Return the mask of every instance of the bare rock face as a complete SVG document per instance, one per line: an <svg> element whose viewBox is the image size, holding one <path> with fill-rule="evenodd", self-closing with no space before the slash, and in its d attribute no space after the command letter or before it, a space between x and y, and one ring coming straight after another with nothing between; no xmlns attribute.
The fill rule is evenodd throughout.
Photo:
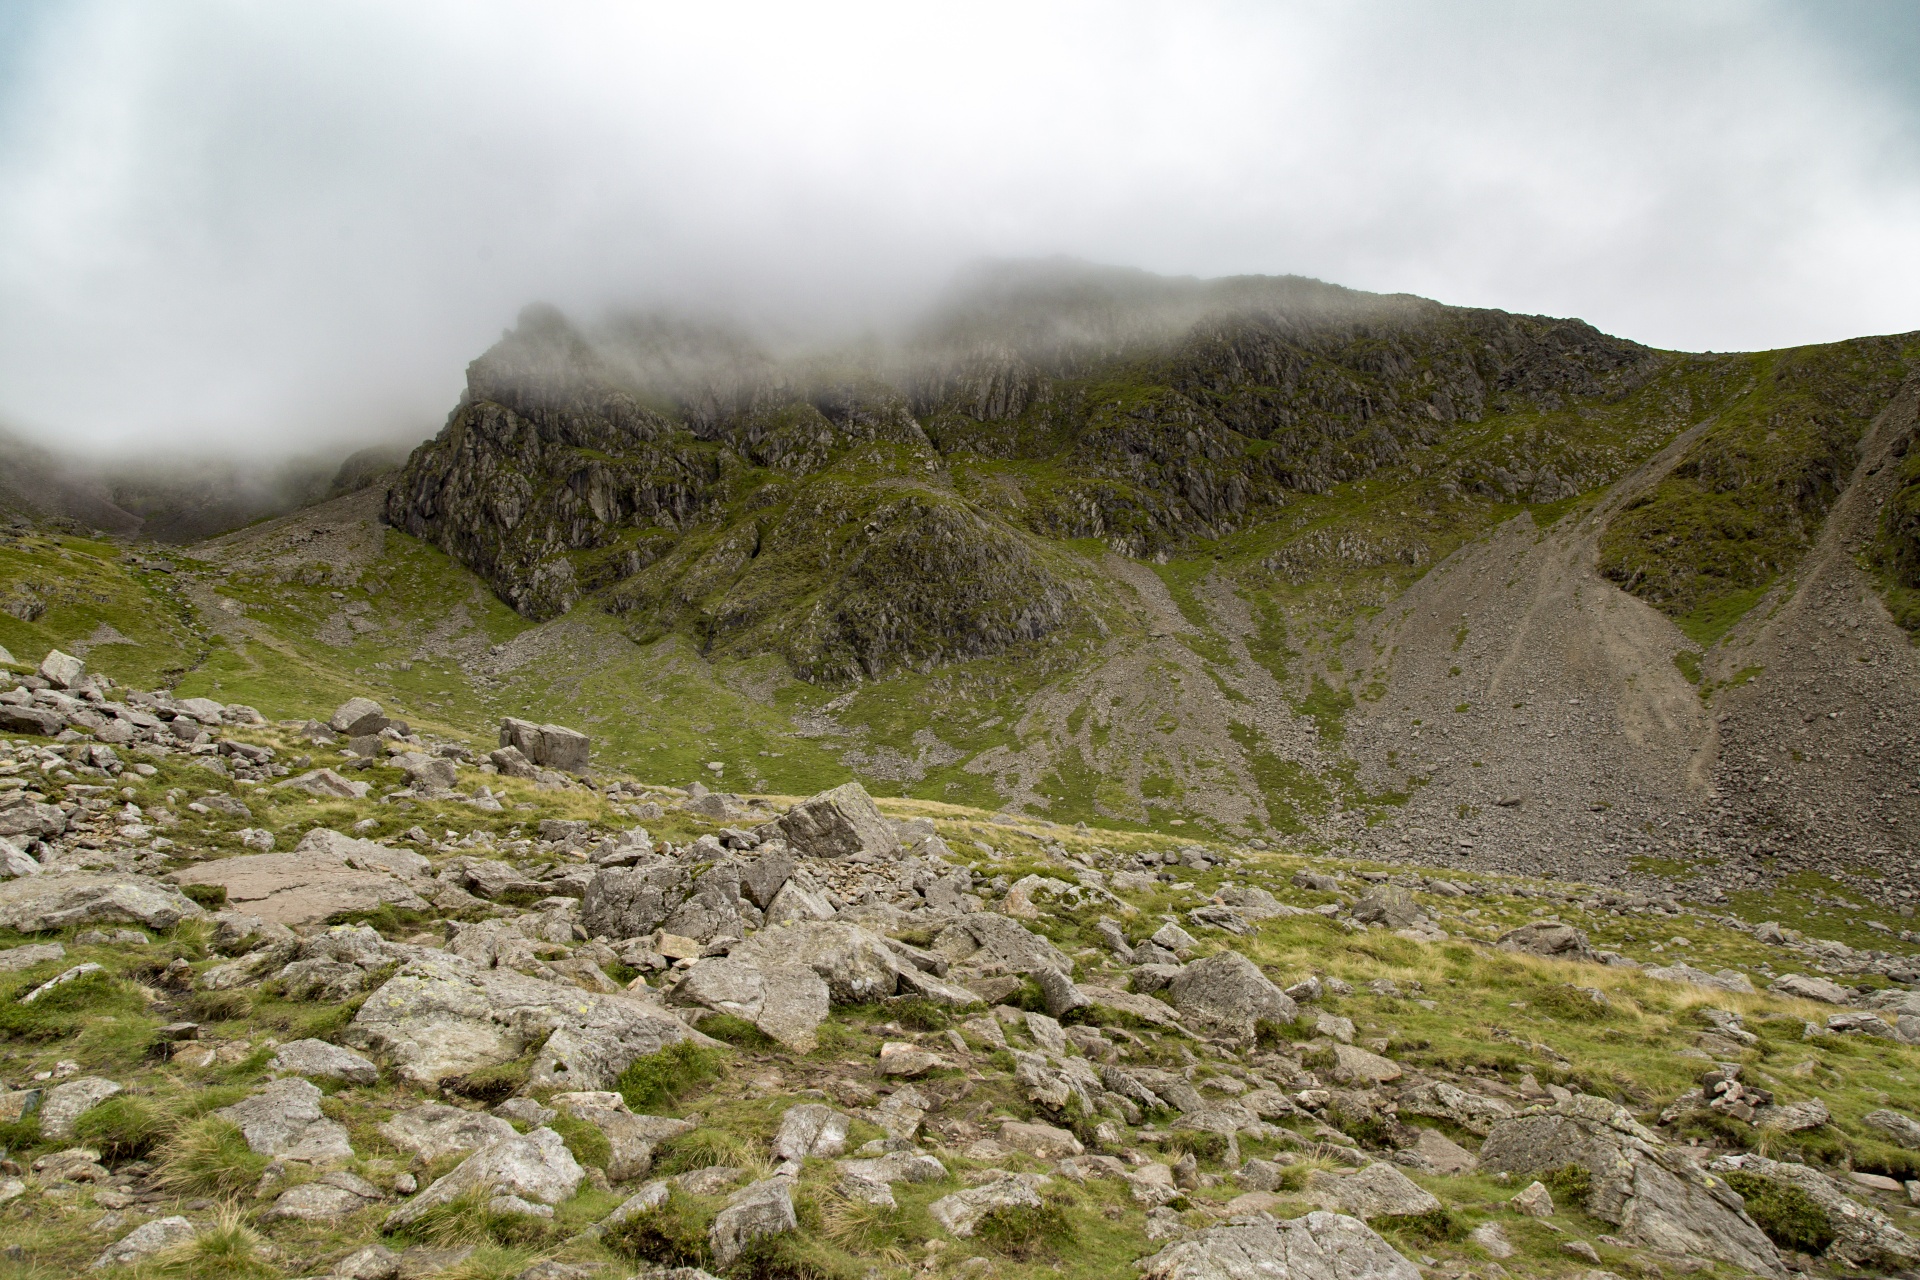
<svg viewBox="0 0 1920 1280"><path fill-rule="evenodd" d="M272 1069L311 1078L339 1079L357 1084L373 1084L378 1078L378 1067L357 1053L318 1039L304 1039L281 1045L270 1065Z"/></svg>
<svg viewBox="0 0 1920 1280"><path fill-rule="evenodd" d="M442 1079L511 1061L544 1039L529 1077L533 1087L576 1089L607 1089L632 1060L694 1035L665 1009L627 996L590 993L500 969L485 970L450 955L411 960L366 1000L343 1037L351 1044L388 1059L401 1076L417 1084L433 1086Z"/></svg>
<svg viewBox="0 0 1920 1280"><path fill-rule="evenodd" d="M1168 986L1173 1004L1183 1017L1241 1040L1253 1039L1258 1022L1291 1023L1297 1014L1296 1003L1261 973L1257 966L1238 952L1225 951L1184 966Z"/></svg>
<svg viewBox="0 0 1920 1280"><path fill-rule="evenodd" d="M499 1117L434 1102L427 1102L395 1114L379 1126L381 1136L399 1148L416 1156L424 1162L431 1163L458 1152L478 1150L515 1134L514 1126Z"/></svg>
<svg viewBox="0 0 1920 1280"><path fill-rule="evenodd" d="M259 854L211 861L171 873L167 878L179 884L217 885L226 889L228 906L285 926L315 924L341 912L376 911L383 903L410 910L428 910L429 904L420 894L431 864L418 854L351 837L320 827L309 833L288 853Z"/></svg>
<svg viewBox="0 0 1920 1280"><path fill-rule="evenodd" d="M1044 1180L1035 1175L1004 1173L1000 1177L938 1199L928 1206L928 1213L949 1233L960 1238L970 1238L982 1219L994 1210L1004 1208L1039 1208L1042 1203L1036 1190L1036 1183Z"/></svg>
<svg viewBox="0 0 1920 1280"><path fill-rule="evenodd" d="M1441 1208L1441 1202L1390 1164L1378 1161L1354 1173L1342 1176L1318 1169L1309 1177L1308 1192L1324 1206L1344 1211L1364 1220L1379 1216L1394 1216L1425 1213Z"/></svg>
<svg viewBox="0 0 1920 1280"><path fill-rule="evenodd" d="M834 921L792 922L764 930L731 952L730 958L765 969L794 964L808 967L826 983L833 1004L858 1004L894 995L903 965L883 937L858 926Z"/></svg>
<svg viewBox="0 0 1920 1280"><path fill-rule="evenodd" d="M1781 976L1770 985L1769 990L1778 994L1830 1004L1841 1005L1847 1004L1852 994L1828 979L1795 973L1790 973Z"/></svg>
<svg viewBox="0 0 1920 1280"><path fill-rule="evenodd" d="M851 1122L849 1117L824 1105L808 1103L791 1106L784 1112L772 1146L774 1159L784 1161L809 1157L832 1158L843 1155Z"/></svg>
<svg viewBox="0 0 1920 1280"><path fill-rule="evenodd" d="M71 873L17 878L0 884L0 926L22 932L43 932L79 924L106 923L138 924L154 930L166 930L186 919L198 919L207 913L172 886L145 876L107 873Z"/></svg>
<svg viewBox="0 0 1920 1280"><path fill-rule="evenodd" d="M992 913L974 913L963 917L934 938L930 949L955 965L979 970L997 966L1004 971L1030 973L1042 968L1068 973L1072 971L1072 961L1049 940L1004 916Z"/></svg>
<svg viewBox="0 0 1920 1280"><path fill-rule="evenodd" d="M901 846L894 826L886 820L863 787L853 781L814 796L795 806L780 821L780 828L794 854L818 858L844 858L859 854L888 858L899 856Z"/></svg>
<svg viewBox="0 0 1920 1280"><path fill-rule="evenodd" d="M559 1204L573 1195L586 1173L574 1159L559 1134L545 1127L498 1141L474 1154L387 1217L385 1228L393 1231L418 1221L430 1208L456 1200L468 1192L490 1192L497 1198L508 1196L545 1205Z"/></svg>
<svg viewBox="0 0 1920 1280"><path fill-rule="evenodd" d="M1626 1110L1600 1098L1578 1095L1548 1111L1520 1116L1494 1124L1478 1155L1485 1170L1541 1175L1577 1163L1592 1174L1592 1188L1585 1209L1594 1216L1618 1226L1621 1236L1650 1248L1716 1259L1764 1276L1781 1277L1785 1274L1774 1246L1746 1214L1741 1200L1720 1181L1706 1176L1687 1162L1668 1156L1660 1137L1634 1121Z"/></svg>
<svg viewBox="0 0 1920 1280"><path fill-rule="evenodd" d="M500 748L515 748L533 765L576 774L586 773L589 764L590 737L576 730L553 724L538 725L524 720L509 717L502 720L499 741Z"/></svg>
<svg viewBox="0 0 1920 1280"><path fill-rule="evenodd" d="M1599 958L1583 931L1560 922L1544 921L1521 926L1502 935L1497 944L1501 949L1562 959L1598 962Z"/></svg>

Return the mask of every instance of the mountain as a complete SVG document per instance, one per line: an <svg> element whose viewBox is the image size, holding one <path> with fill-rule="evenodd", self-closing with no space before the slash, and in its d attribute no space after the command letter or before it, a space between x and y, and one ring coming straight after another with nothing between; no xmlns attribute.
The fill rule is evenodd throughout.
<svg viewBox="0 0 1920 1280"><path fill-rule="evenodd" d="M645 314L580 325L538 306L476 362L446 426L384 484L181 549L170 576L134 568L124 585L73 584L73 560L21 559L0 640L22 653L87 643L102 622L141 643L98 656L276 714L369 688L420 722L472 733L506 712L590 727L607 756L654 779L803 795L853 775L880 792L1071 821L1366 853L1385 858L1749 892L1797 872L1917 886L1906 855L1920 835L1911 778L1920 564L1913 334L1746 355L1659 352L1566 320L1460 308L1290 278L1195 280L1051 261L971 271L892 342L784 351L724 323Z"/></svg>

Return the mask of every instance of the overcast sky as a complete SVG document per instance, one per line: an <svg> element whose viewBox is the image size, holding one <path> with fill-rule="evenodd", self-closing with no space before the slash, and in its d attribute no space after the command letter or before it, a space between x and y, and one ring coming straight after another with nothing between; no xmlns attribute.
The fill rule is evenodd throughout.
<svg viewBox="0 0 1920 1280"><path fill-rule="evenodd" d="M0 421L47 443L142 452L156 444L262 453L433 431L459 392L463 366L536 297L577 312L664 299L825 326L884 321L972 257L1062 254L1180 274L1293 273L1450 302L1583 317L1609 331L1670 348L1742 350L1920 327L1920 4L1467 4L968 4L843 6L371 0L47 4L0 0Z"/></svg>

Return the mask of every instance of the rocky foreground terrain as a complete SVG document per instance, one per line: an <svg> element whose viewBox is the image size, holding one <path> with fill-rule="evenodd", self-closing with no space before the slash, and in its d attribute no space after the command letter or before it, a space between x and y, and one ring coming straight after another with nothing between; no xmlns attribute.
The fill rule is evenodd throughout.
<svg viewBox="0 0 1920 1280"><path fill-rule="evenodd" d="M509 718L484 742L412 727L363 695L286 720L207 698L129 690L58 650L10 672L0 703L0 1169L0 1276L585 1278L1118 1276L1156 1280L1913 1274L1920 1261L1920 961L1897 908L1872 949L1666 897L1568 882L1435 870L1019 817L838 786L806 799L664 786L595 765L596 743L574 728Z"/></svg>

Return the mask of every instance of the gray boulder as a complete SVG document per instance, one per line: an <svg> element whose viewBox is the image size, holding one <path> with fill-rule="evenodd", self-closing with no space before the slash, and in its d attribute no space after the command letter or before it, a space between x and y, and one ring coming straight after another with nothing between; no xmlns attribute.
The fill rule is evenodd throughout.
<svg viewBox="0 0 1920 1280"><path fill-rule="evenodd" d="M954 964L978 970L996 967L1005 972L1031 973L1043 968L1065 973L1072 972L1072 961L1049 940L1005 916L985 912L966 915L939 933L931 942L931 950Z"/></svg>
<svg viewBox="0 0 1920 1280"><path fill-rule="evenodd" d="M354 1155L345 1127L325 1117L320 1108L321 1090L302 1078L287 1078L273 1081L243 1101L212 1113L236 1125L243 1133L250 1149L260 1154L315 1163L349 1160Z"/></svg>
<svg viewBox="0 0 1920 1280"><path fill-rule="evenodd" d="M1593 1216L1617 1226L1622 1237L1648 1248L1719 1260L1761 1275L1780 1278L1785 1274L1774 1246L1746 1214L1740 1197L1684 1160L1668 1154L1660 1137L1637 1122L1625 1109L1602 1099L1580 1094L1546 1109L1494 1124L1478 1155L1485 1171L1543 1175L1576 1163L1590 1171L1592 1188L1584 1209Z"/></svg>
<svg viewBox="0 0 1920 1280"><path fill-rule="evenodd" d="M426 1102L407 1110L398 1112L378 1127L379 1134L390 1143L430 1164L452 1154L478 1150L515 1134L514 1126L499 1117L435 1102Z"/></svg>
<svg viewBox="0 0 1920 1280"><path fill-rule="evenodd" d="M431 905L419 895L431 863L419 854L351 837L323 827L308 832L290 852L249 855L210 861L172 873L166 878L178 884L223 887L229 907L287 927L315 924L343 912L371 912L385 905L424 912Z"/></svg>
<svg viewBox="0 0 1920 1280"><path fill-rule="evenodd" d="M1804 1164L1774 1161L1755 1154L1745 1153L1724 1158L1710 1167L1717 1171L1739 1171L1802 1191L1820 1207L1836 1235L1822 1256L1854 1268L1883 1273L1908 1270L1920 1263L1920 1244L1899 1229L1886 1215L1849 1197L1831 1177Z"/></svg>
<svg viewBox="0 0 1920 1280"><path fill-rule="evenodd" d="M62 959L67 954L62 943L54 942L11 947L0 951L0 972L16 972L46 961Z"/></svg>
<svg viewBox="0 0 1920 1280"><path fill-rule="evenodd" d="M336 710L326 724L333 732L350 737L377 735L391 724L379 703L364 697L357 696L350 699Z"/></svg>
<svg viewBox="0 0 1920 1280"><path fill-rule="evenodd" d="M1420 1280L1421 1271L1359 1219L1320 1210L1282 1222L1264 1216L1236 1219L1172 1243L1141 1262L1143 1280Z"/></svg>
<svg viewBox="0 0 1920 1280"><path fill-rule="evenodd" d="M497 1198L507 1196L544 1205L560 1204L574 1194L585 1175L558 1133L542 1126L526 1134L503 1139L479 1150L387 1217L384 1229L395 1230L411 1225L437 1205L448 1203L470 1192L491 1193Z"/></svg>
<svg viewBox="0 0 1920 1280"><path fill-rule="evenodd" d="M67 826L66 813L56 806L31 800L17 791L6 797L12 802L0 801L6 807L0 807L0 838L29 840L51 838L64 833ZM0 720L0 732L23 732L36 731L9 725ZM51 732L59 732L57 725Z"/></svg>
<svg viewBox="0 0 1920 1280"><path fill-rule="evenodd" d="M1911 1150L1920 1150L1920 1123L1900 1112L1882 1108L1868 1113L1862 1118L1864 1123L1877 1131L1887 1140L1901 1147Z"/></svg>
<svg viewBox="0 0 1920 1280"><path fill-rule="evenodd" d="M1515 1110L1505 1101L1469 1092L1444 1081L1429 1081L1404 1090L1399 1095L1397 1109L1401 1115L1445 1120L1483 1138L1494 1125L1513 1116Z"/></svg>
<svg viewBox="0 0 1920 1280"><path fill-rule="evenodd" d="M765 1237L798 1230L798 1223L791 1197L791 1178L776 1176L750 1185L733 1194L710 1226L709 1244L716 1262L723 1268L731 1265L752 1242Z"/></svg>
<svg viewBox="0 0 1920 1280"><path fill-rule="evenodd" d="M970 1238L983 1218L995 1210L1006 1208L1039 1208L1043 1204L1035 1188L1045 1180L1037 1175L1024 1175L992 1170L1001 1176L937 1199L928 1206L928 1212L940 1226L955 1237Z"/></svg>
<svg viewBox="0 0 1920 1280"><path fill-rule="evenodd" d="M581 924L590 936L622 939L642 936L660 927L691 891L692 880L687 868L671 864L658 864L651 866L600 870L588 885L581 904Z"/></svg>
<svg viewBox="0 0 1920 1280"><path fill-rule="evenodd" d="M444 796L456 786L458 781L457 766L453 760L418 752L407 752L392 760L407 776L411 787L416 795L432 798Z"/></svg>
<svg viewBox="0 0 1920 1280"><path fill-rule="evenodd" d="M53 648L45 656L39 665L38 674L55 687L62 690L72 689L85 678L86 668L83 660Z"/></svg>
<svg viewBox="0 0 1920 1280"><path fill-rule="evenodd" d="M15 878L40 874L43 869L39 863L8 839L0 836L0 878Z"/></svg>
<svg viewBox="0 0 1920 1280"><path fill-rule="evenodd" d="M825 891L814 878L802 869L795 869L777 892L765 910L765 926L770 926L797 921L830 920L837 914Z"/></svg>
<svg viewBox="0 0 1920 1280"><path fill-rule="evenodd" d="M883 937L858 926L835 921L795 922L765 929L740 946L733 947L730 957L764 970L797 963L813 970L826 984L833 1004L857 1004L892 996L896 990L903 962L897 958Z"/></svg>
<svg viewBox="0 0 1920 1280"><path fill-rule="evenodd" d="M263 1215L267 1221L285 1219L324 1223L337 1223L357 1211L383 1199L382 1193L370 1183L346 1170L333 1170L315 1181L291 1188L282 1194Z"/></svg>
<svg viewBox="0 0 1920 1280"><path fill-rule="evenodd" d="M311 1078L337 1079L357 1084L374 1084L378 1077L378 1068L358 1053L311 1037L281 1045L270 1065L271 1069Z"/></svg>
<svg viewBox="0 0 1920 1280"><path fill-rule="evenodd" d="M803 1159L808 1157L831 1158L843 1155L851 1122L849 1117L821 1104L800 1104L788 1108L783 1115L772 1145L773 1158L781 1161Z"/></svg>
<svg viewBox="0 0 1920 1280"><path fill-rule="evenodd" d="M668 997L674 1004L697 1005L747 1020L795 1052L809 1052L817 1046L817 1028L829 1014L830 992L826 981L805 963L761 964L745 957L730 956L703 960L692 968Z"/></svg>
<svg viewBox="0 0 1920 1280"><path fill-rule="evenodd" d="M1252 1040L1259 1022L1292 1023L1298 1011L1294 1001L1262 974L1258 967L1238 952L1226 951L1185 965L1167 986L1173 1004L1183 1017L1233 1039Z"/></svg>
<svg viewBox="0 0 1920 1280"><path fill-rule="evenodd" d="M1427 918L1426 912L1406 890L1397 886L1383 884L1376 886L1352 905L1351 914L1354 919L1363 923L1374 923L1390 929L1405 928Z"/></svg>
<svg viewBox="0 0 1920 1280"><path fill-rule="evenodd" d="M586 773L589 765L590 738L577 730L551 724L539 725L527 721L509 717L502 720L499 738L499 747L517 749L533 765L576 774Z"/></svg>
<svg viewBox="0 0 1920 1280"><path fill-rule="evenodd" d="M40 1129L43 1138L65 1141L74 1136L76 1122L81 1115L123 1091L123 1086L102 1077L81 1077L55 1086L46 1092L39 1107Z"/></svg>
<svg viewBox="0 0 1920 1280"><path fill-rule="evenodd" d="M0 732L51 737L60 733L65 726L65 720L59 713L44 707L22 706L0 703ZM37 806L43 808L51 806Z"/></svg>
<svg viewBox="0 0 1920 1280"><path fill-rule="evenodd" d="M1497 944L1500 949L1548 957L1597 963L1600 959L1581 930L1557 921L1541 921L1518 927L1503 934Z"/></svg>
<svg viewBox="0 0 1920 1280"><path fill-rule="evenodd" d="M197 1231L186 1217L175 1215L154 1220L137 1227L105 1250L91 1265L95 1270L132 1265L154 1253L191 1242Z"/></svg>
<svg viewBox="0 0 1920 1280"><path fill-rule="evenodd" d="M437 955L410 960L366 1000L343 1036L349 1044L387 1058L404 1079L430 1087L445 1078L512 1061L539 1043L528 1082L533 1088L606 1089L633 1060L695 1035L666 1009L628 996L587 992L500 969L484 970L453 956Z"/></svg>
<svg viewBox="0 0 1920 1280"><path fill-rule="evenodd" d="M1851 992L1828 979L1790 972L1770 983L1769 990L1777 994L1836 1005L1845 1005L1851 1000Z"/></svg>
<svg viewBox="0 0 1920 1280"><path fill-rule="evenodd" d="M322 767L304 772L275 784L276 789L298 790L323 799L364 799L372 785L365 781L347 779L331 769Z"/></svg>
<svg viewBox="0 0 1920 1280"><path fill-rule="evenodd" d="M19 878L0 883L0 927L28 933L49 931L80 924L111 923L138 924L154 930L168 930L183 920L202 918L206 911L168 884L140 875L84 872Z"/></svg>
<svg viewBox="0 0 1920 1280"><path fill-rule="evenodd" d="M740 869L739 892L763 912L769 909L794 872L795 862L791 852L776 848L747 863Z"/></svg>
<svg viewBox="0 0 1920 1280"><path fill-rule="evenodd" d="M1324 1207L1343 1211L1365 1220L1380 1216L1394 1216L1427 1213L1443 1207L1438 1199L1414 1183L1390 1163L1376 1162L1350 1174L1341 1175L1317 1169L1310 1176L1307 1188L1309 1194Z"/></svg>
<svg viewBox="0 0 1920 1280"><path fill-rule="evenodd" d="M901 847L895 828L880 812L866 791L856 782L849 782L800 802L779 820L779 826L794 854L818 858L846 858L857 854L886 858L898 857Z"/></svg>
<svg viewBox="0 0 1920 1280"><path fill-rule="evenodd" d="M696 1126L690 1121L632 1113L620 1094L608 1091L587 1091L555 1094L549 1100L554 1106L580 1120L595 1126L608 1139L610 1151L605 1173L613 1182L624 1182L646 1177L651 1170L654 1151L660 1143L692 1131Z"/></svg>

